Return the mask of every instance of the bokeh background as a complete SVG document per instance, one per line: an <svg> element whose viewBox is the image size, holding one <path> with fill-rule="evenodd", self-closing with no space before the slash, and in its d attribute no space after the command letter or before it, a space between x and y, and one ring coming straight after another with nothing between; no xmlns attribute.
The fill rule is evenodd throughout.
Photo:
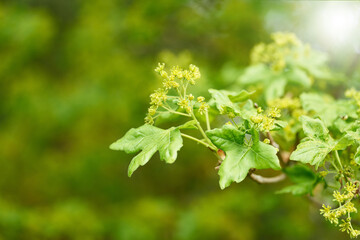
<svg viewBox="0 0 360 240"><path fill-rule="evenodd" d="M249 64L249 54L253 45L269 39L269 33L276 31L292 31L315 48L328 53L332 68L347 73L350 79L358 79L359 73L358 61L360 34L353 29L359 29L359 22L352 21L360 4L353 2L325 2L210 0L147 1L113 0L9 0L0 2L0 239L117 240L133 240L254 239L347 239L346 235L326 223L319 214L319 210L304 197L273 194L287 183L261 186L249 180L220 191L215 160L209 152L186 140L178 159L173 165L164 164L156 157L134 174L131 179L127 177L127 166L133 156L109 150L108 146L123 135L130 128L142 125L148 105L149 95L160 83L153 70L160 60L174 65L192 63L199 66L203 76L195 92L205 94L208 87L225 88L234 83L244 67Z"/></svg>

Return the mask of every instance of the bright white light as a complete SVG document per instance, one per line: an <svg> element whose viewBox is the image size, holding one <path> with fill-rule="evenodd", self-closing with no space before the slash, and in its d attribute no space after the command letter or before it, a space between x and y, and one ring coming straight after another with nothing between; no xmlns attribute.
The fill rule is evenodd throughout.
<svg viewBox="0 0 360 240"><path fill-rule="evenodd" d="M351 42L352 38L356 38L360 28L359 8L355 7L354 5L337 3L335 2L328 2L327 5L322 7L317 10L313 24L316 26L317 32L324 41L336 45L343 45L347 43Z"/></svg>

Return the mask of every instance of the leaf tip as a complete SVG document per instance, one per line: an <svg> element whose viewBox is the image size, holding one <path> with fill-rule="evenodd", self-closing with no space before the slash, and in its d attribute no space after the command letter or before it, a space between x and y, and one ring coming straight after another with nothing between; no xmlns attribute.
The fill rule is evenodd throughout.
<svg viewBox="0 0 360 240"><path fill-rule="evenodd" d="M113 143L109 146L109 149L114 150L120 150L120 149L117 143L119 143L117 141Z"/></svg>

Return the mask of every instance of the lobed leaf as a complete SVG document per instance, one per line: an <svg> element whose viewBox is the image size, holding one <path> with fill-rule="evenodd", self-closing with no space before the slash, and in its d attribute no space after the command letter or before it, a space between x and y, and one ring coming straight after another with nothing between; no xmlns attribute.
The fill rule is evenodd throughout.
<svg viewBox="0 0 360 240"><path fill-rule="evenodd" d="M138 128L133 128L128 131L125 136L110 145L110 149L115 150L121 150L127 153L134 153L142 151L132 159L128 169L129 178L137 168L146 164L155 153L155 152L159 151L160 159L165 161L167 163L172 163L176 160L177 156L177 152L179 151L183 144L179 129L173 127L169 129L165 130L158 128L154 126L146 124Z"/></svg>
<svg viewBox="0 0 360 240"><path fill-rule="evenodd" d="M259 141L258 133L254 131L250 134L245 134L234 127L225 125L221 128L208 131L206 133L215 146L222 150L227 154L219 169L220 180L219 182L221 189L223 189L230 185L233 181L238 183L244 180L248 173L249 169L253 168L258 169L265 169L270 168L278 170L281 169L277 154L277 149L269 145Z"/></svg>
<svg viewBox="0 0 360 240"><path fill-rule="evenodd" d="M313 119L302 115L301 119L304 132L307 137L303 139L294 152L290 155L290 160L297 161L304 163L308 163L317 167L322 164L326 156L333 150L336 145L336 143L329 134L327 129L322 121L318 119Z"/></svg>

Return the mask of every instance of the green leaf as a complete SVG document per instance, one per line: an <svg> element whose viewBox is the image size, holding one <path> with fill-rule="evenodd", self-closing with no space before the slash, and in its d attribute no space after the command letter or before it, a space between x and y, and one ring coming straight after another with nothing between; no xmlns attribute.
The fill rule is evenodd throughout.
<svg viewBox="0 0 360 240"><path fill-rule="evenodd" d="M255 91L249 92L245 90L241 90L238 94L229 94L228 96L230 100L234 103L244 102L245 101L249 99L251 95L255 93Z"/></svg>
<svg viewBox="0 0 360 240"><path fill-rule="evenodd" d="M305 135L307 135L309 137L320 139L327 139L329 135L329 130L327 129L322 121L318 119L313 119L309 117L305 116L301 116L300 120L302 121L302 125Z"/></svg>
<svg viewBox="0 0 360 240"><path fill-rule="evenodd" d="M360 144L360 129L356 129L356 131L349 130L345 132L345 135L338 140L336 145L334 149L337 150L342 150L351 145L355 143Z"/></svg>
<svg viewBox="0 0 360 240"><path fill-rule="evenodd" d="M304 110L313 112L316 114L313 116L317 116L324 122L327 127L331 126L337 119L341 119L341 117L347 115L348 117L357 118L356 110L356 106L349 101L343 100L335 101L331 96L327 95L322 95L314 93L303 93L300 97L302 106Z"/></svg>
<svg viewBox="0 0 360 240"><path fill-rule="evenodd" d="M275 99L282 97L284 95L285 87L285 86L287 82L285 78L281 77L270 82L267 86L265 92L265 97L266 101L274 100Z"/></svg>
<svg viewBox="0 0 360 240"><path fill-rule="evenodd" d="M209 93L211 94L212 98L214 101L218 110L221 111L225 108L229 108L235 112L236 113L240 114L240 107L232 102L229 97L229 96L233 93L225 90L221 90L209 89Z"/></svg>
<svg viewBox="0 0 360 240"><path fill-rule="evenodd" d="M326 64L328 60L327 56L324 54L319 52L313 51L311 51L310 55L306 57L297 59L294 64L295 64L306 71L311 75L315 77L315 78L324 79L332 79L333 77L331 73Z"/></svg>
<svg viewBox="0 0 360 240"><path fill-rule="evenodd" d="M297 184L285 187L282 189L276 192L278 194L290 193L294 195L302 195L310 193L310 195L313 189L313 184L311 183L300 183L298 184Z"/></svg>
<svg viewBox="0 0 360 240"><path fill-rule="evenodd" d="M298 183L307 182L316 180L317 176L308 166L300 164L297 164L290 167L285 168L284 171L285 173L290 179L293 183Z"/></svg>
<svg viewBox="0 0 360 240"><path fill-rule="evenodd" d="M356 152L354 156L354 159L357 164L360 164L360 129L356 129L356 131L347 131L345 135L342 139L346 139L342 141L346 143L342 144L347 146L346 147L354 143L354 142L359 145Z"/></svg>
<svg viewBox="0 0 360 240"><path fill-rule="evenodd" d="M238 130L234 127L225 125L220 129L211 130L206 132L211 141L220 149L226 153L226 156L219 169L220 181L219 181L221 189L223 189L231 184L232 181L241 182L247 176L249 169L253 168L260 169L272 168L277 170L281 169L277 154L277 149L260 141L259 140L258 132L254 131L250 134L246 134Z"/></svg>
<svg viewBox="0 0 360 240"><path fill-rule="evenodd" d="M286 127L288 124L287 122L279 120L275 120L274 125L274 129L273 127L272 131L277 131L282 129Z"/></svg>
<svg viewBox="0 0 360 240"><path fill-rule="evenodd" d="M304 165L298 164L297 164L290 167L284 169L285 174L289 177L292 182L296 184L289 186L288 186L284 188L279 191L276 192L278 193L292 193L293 195L297 195L312 194L313 189L316 185L318 181L318 178L316 174L308 167Z"/></svg>
<svg viewBox="0 0 360 240"><path fill-rule="evenodd" d="M325 158L335 147L336 143L330 136L327 129L321 121L317 119L312 119L305 116L301 116L302 126L307 137L303 139L294 152L290 155L290 160L303 162L304 163L308 163L316 166L317 169L319 165L321 165Z"/></svg>
<svg viewBox="0 0 360 240"><path fill-rule="evenodd" d="M195 120L191 120L187 122L177 127L180 129L197 129L197 121Z"/></svg>
<svg viewBox="0 0 360 240"><path fill-rule="evenodd" d="M354 159L356 163L360 165L360 146L358 146L357 150L354 156Z"/></svg>
<svg viewBox="0 0 360 240"><path fill-rule="evenodd" d="M243 84L247 85L248 84L254 84L259 82L263 82L265 79L269 79L269 77L274 75L271 69L270 69L264 64L255 64L257 65L253 65L246 68L245 71L239 78L240 83Z"/></svg>
<svg viewBox="0 0 360 240"><path fill-rule="evenodd" d="M301 85L305 87L310 87L312 83L311 79L310 78L305 71L302 70L296 67L294 67L289 71L285 73L288 80L290 82Z"/></svg>
<svg viewBox="0 0 360 240"><path fill-rule="evenodd" d="M253 92L242 91L238 94L229 91L223 90L221 90L209 89L209 93L210 93L212 97L211 102L214 102L218 110L221 111L223 110L232 111L238 115L239 115L245 119L247 119L252 115L256 114L256 110L253 105L252 101L248 98Z"/></svg>
<svg viewBox="0 0 360 240"><path fill-rule="evenodd" d="M128 169L128 172L129 178L137 168L146 164L154 154L157 151L159 151L160 159L165 161L167 163L173 163L177 157L177 153L183 145L182 140L179 129L174 127L167 130L164 130L147 124L137 128L133 128L128 131L122 138L110 145L110 149L115 150L121 150L127 153L135 153L142 150L139 154L134 157L131 162Z"/></svg>

